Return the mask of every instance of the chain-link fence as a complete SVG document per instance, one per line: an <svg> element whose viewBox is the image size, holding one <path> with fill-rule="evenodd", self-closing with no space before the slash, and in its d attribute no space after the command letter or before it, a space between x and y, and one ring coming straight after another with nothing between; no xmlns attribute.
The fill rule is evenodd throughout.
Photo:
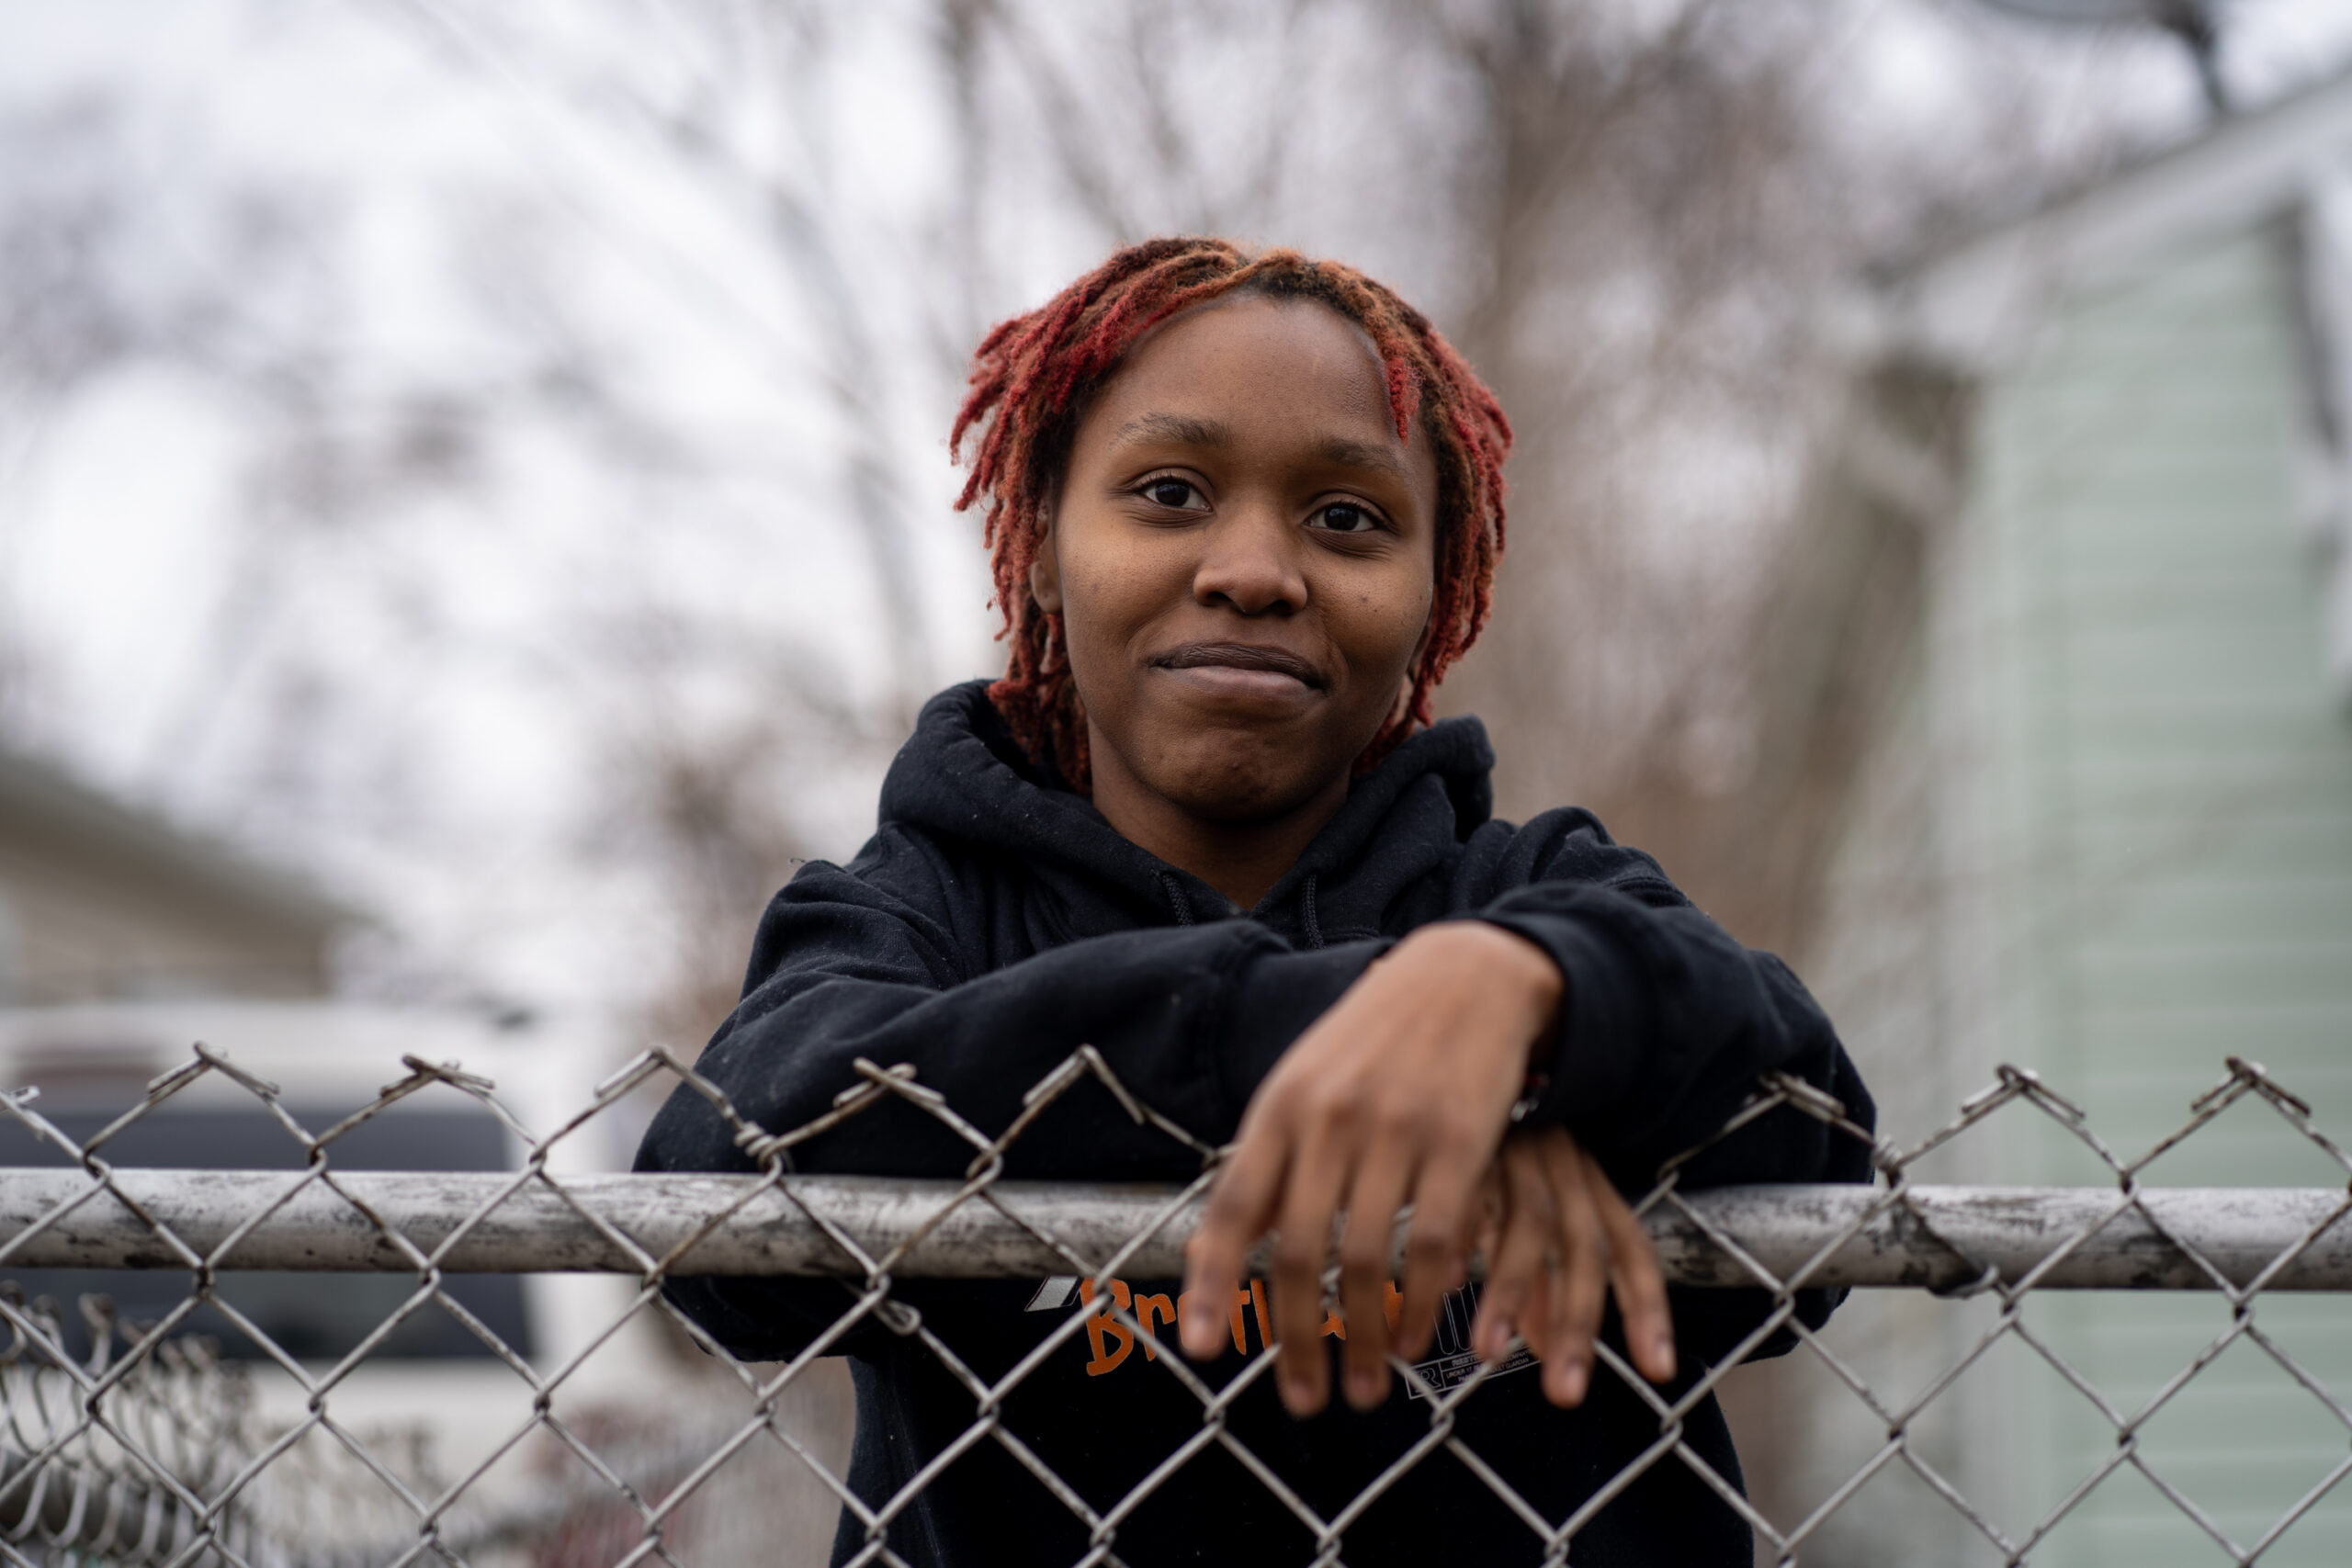
<svg viewBox="0 0 2352 1568"><path fill-rule="evenodd" d="M684 1063L650 1052L596 1088L583 1111L551 1130L526 1126L487 1080L410 1058L405 1077L333 1125L305 1126L277 1088L205 1047L127 1109L77 1137L25 1089L0 1102L52 1162L0 1170L0 1275L25 1281L0 1294L0 1561L45 1563L786 1562L822 1559L838 1513L854 1562L905 1562L891 1526L960 1453L998 1450L1074 1521L1084 1563L1125 1562L1139 1505L1207 1452L1298 1525L1301 1562L1342 1563L1384 1495L1431 1464L1495 1496L1525 1528L1528 1560L1572 1563L1591 1523L1653 1469L1679 1467L1747 1522L1762 1562L1858 1560L1839 1520L1876 1508L1913 1561L2068 1561L2067 1523L2129 1482L2142 1516L2187 1522L2206 1561L2340 1561L2348 1515L2333 1495L2352 1463L2352 1335L2340 1297L2301 1354L2267 1311L2298 1292L2352 1292L2352 1200L2344 1187L2193 1189L2148 1185L2150 1167L2234 1108L2253 1107L2348 1179L2352 1163L2295 1094L2238 1058L2173 1133L2134 1158L2110 1151L2075 1104L2013 1067L1917 1145L1871 1138L1822 1092L1790 1078L1767 1080L1717 1139L1769 1114L1805 1114L1871 1145L1876 1185L1683 1190L1674 1160L1638 1205L1673 1284L1761 1292L1736 1343L1665 1390L1650 1386L1605 1342L1599 1374L1638 1402L1644 1445L1564 1515L1546 1515L1479 1448L1464 1414L1525 1359L1479 1365L1451 1325L1421 1364L1395 1363L1424 1422L1419 1437L1338 1508L1307 1497L1254 1450L1234 1411L1270 1369L1263 1294L1243 1291L1232 1311L1240 1370L1219 1382L1173 1351L1171 1284L1219 1152L1131 1095L1090 1048L1030 1089L1023 1116L990 1138L905 1070L866 1064L823 1119L778 1134L748 1124ZM1196 1413L1184 1438L1119 1496L1091 1495L1057 1472L1012 1396L1056 1355L1169 1382ZM935 1364L969 1398L972 1416L948 1453L883 1493L847 1481L848 1401L833 1350L875 1331ZM1006 1180L1004 1154L1046 1107L1090 1079L1199 1160L1200 1178L1177 1189ZM2156 1425L2250 1355L2274 1371L2266 1404L2225 1414L2249 1431L2296 1431L2293 1494L2248 1522L2245 1497L2199 1495L2168 1472ZM1827 1423L1860 1438L1806 1495L1785 1463L1755 1496L1705 1458L1687 1425L1754 1349L1793 1337L1813 1392L1785 1398L1764 1443L1819 1454ZM1982 1483L2021 1407L1996 1399L1959 1435L1937 1418L2000 1358L2043 1368L2104 1433L2103 1453L2041 1498ZM682 1081L714 1103L762 1175L605 1175L566 1168L582 1131ZM738 1362L662 1293L665 1280L835 1276L838 1316L789 1363ZM2084 1338L2035 1319L2033 1303L2080 1291L2132 1307L2191 1292L2217 1310L2166 1377L2124 1400L2085 1369ZM795 1146L889 1101L914 1107L969 1145L968 1171L958 1182L788 1174ZM199 1085L237 1089L300 1154L299 1169L195 1170L136 1166L119 1153ZM337 1162L356 1134L418 1096L459 1097L504 1128L517 1168L496 1171L350 1170ZM2074 1140L2110 1175L2109 1186L2030 1189L1929 1185L1913 1179L1944 1151L2005 1111ZM978 1371L909 1287L943 1279L1022 1281L1035 1347L1003 1371ZM1944 1315L1890 1360L1871 1328L1805 1325L1799 1290L1869 1286ZM370 1282L373 1320L300 1345L247 1281L276 1279L309 1303ZM63 1310L42 1289L93 1280L172 1282L153 1320L131 1321L88 1294ZM594 1277L517 1314L474 1289L482 1276ZM398 1360L424 1316L458 1325L470 1357Z"/></svg>

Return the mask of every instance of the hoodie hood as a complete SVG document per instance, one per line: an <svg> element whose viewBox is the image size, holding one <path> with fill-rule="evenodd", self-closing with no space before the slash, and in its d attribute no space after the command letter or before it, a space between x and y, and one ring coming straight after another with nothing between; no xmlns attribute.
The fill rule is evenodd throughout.
<svg viewBox="0 0 2352 1568"><path fill-rule="evenodd" d="M1075 938L1132 923L1138 907L1156 910L1165 924L1188 925L1247 915L1308 946L1385 931L1398 899L1459 858L1462 843L1491 817L1493 755L1484 728L1475 716L1451 717L1408 738L1371 773L1355 781L1343 806L1253 910L1241 910L1211 886L1123 838L1091 803L1025 757L987 697L986 680L952 686L925 705L913 735L895 758L880 793L880 826L910 828L1023 863L1061 894Z"/></svg>

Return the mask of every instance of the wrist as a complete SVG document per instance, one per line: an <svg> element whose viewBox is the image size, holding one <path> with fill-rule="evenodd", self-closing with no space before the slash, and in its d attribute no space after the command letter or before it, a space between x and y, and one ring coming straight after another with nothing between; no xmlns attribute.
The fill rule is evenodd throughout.
<svg viewBox="0 0 2352 1568"><path fill-rule="evenodd" d="M1559 964L1544 946L1505 927L1476 919L1461 919L1424 928L1413 940L1427 940L1433 945L1443 944L1448 964L1475 973L1480 985L1491 997L1514 998L1519 1004L1529 1050L1528 1066L1532 1072L1545 1067L1553 1055L1566 987Z"/></svg>
<svg viewBox="0 0 2352 1568"><path fill-rule="evenodd" d="M1525 995L1539 1016L1539 1023L1546 1032L1556 1023L1565 990L1565 979L1556 961L1544 947L1508 928L1480 920L1461 922L1465 929L1477 934L1496 955L1496 962L1511 984Z"/></svg>

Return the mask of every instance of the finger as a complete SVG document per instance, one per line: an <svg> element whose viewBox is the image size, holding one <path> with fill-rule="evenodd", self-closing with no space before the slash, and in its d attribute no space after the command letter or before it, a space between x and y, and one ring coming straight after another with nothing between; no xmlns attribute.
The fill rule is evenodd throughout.
<svg viewBox="0 0 2352 1568"><path fill-rule="evenodd" d="M1481 1178L1474 1208L1476 1218L1473 1245L1478 1257L1492 1258L1499 1253L1509 1206L1507 1181L1500 1154Z"/></svg>
<svg viewBox="0 0 2352 1568"><path fill-rule="evenodd" d="M1416 1183L1413 1214L1407 1247L1407 1268L1396 1341L1402 1357L1416 1360L1426 1352L1434 1333L1437 1311L1445 1292L1461 1285L1466 1271L1466 1239L1471 1231L1479 1180L1489 1157L1488 1151L1470 1151L1465 1146L1434 1153L1424 1160Z"/></svg>
<svg viewBox="0 0 2352 1568"><path fill-rule="evenodd" d="M1386 1396L1389 1376L1386 1357L1389 1340L1384 1298L1390 1275L1390 1244L1396 1217L1407 1193L1411 1171L1402 1159L1385 1155L1375 1146L1358 1168L1340 1245L1340 1297L1347 1335L1341 1352L1345 1398L1358 1410L1374 1409Z"/></svg>
<svg viewBox="0 0 2352 1568"><path fill-rule="evenodd" d="M1520 1322L1520 1333L1540 1363L1545 1354L1541 1344L1554 1314L1552 1303L1559 1290L1557 1260L1555 1257L1546 1260L1545 1265L1539 1269Z"/></svg>
<svg viewBox="0 0 2352 1568"><path fill-rule="evenodd" d="M1469 1258L1492 1259L1501 1253L1510 1209L1503 1162L1498 1153L1480 1179L1472 1210L1471 1248L1457 1277L1449 1282L1449 1290L1460 1290L1468 1280ZM1401 1325L1402 1292L1400 1280L1397 1292L1398 1317ZM1477 1342L1476 1324L1470 1343L1475 1347Z"/></svg>
<svg viewBox="0 0 2352 1568"><path fill-rule="evenodd" d="M1280 1205L1271 1280L1272 1314L1278 1344L1278 1386L1284 1405L1295 1416L1312 1416L1323 1407L1328 1398L1328 1359L1320 1340L1325 1314L1321 1277L1329 1248L1333 1218L1354 1168L1354 1146L1332 1135L1312 1135L1288 1171Z"/></svg>
<svg viewBox="0 0 2352 1568"><path fill-rule="evenodd" d="M1508 1142L1497 1162L1507 1205L1497 1239L1487 1247L1487 1269L1470 1344L1481 1360L1498 1361L1508 1351L1510 1339L1529 1322L1528 1310L1538 1293L1546 1269L1545 1255L1553 1247L1557 1229L1556 1204L1538 1152L1522 1139Z"/></svg>
<svg viewBox="0 0 2352 1568"><path fill-rule="evenodd" d="M1232 1300L1250 1247L1270 1226L1288 1159L1286 1140L1270 1120L1245 1128L1213 1187L1199 1225L1186 1245L1185 1308L1180 1326L1182 1343L1188 1356L1204 1360L1216 1358L1227 1340L1227 1314L1216 1304Z"/></svg>
<svg viewBox="0 0 2352 1568"><path fill-rule="evenodd" d="M1599 1221L1609 1238L1611 1261L1611 1280L1628 1346L1638 1369L1654 1382L1668 1382L1676 1373L1676 1352L1668 1295L1650 1236L1591 1156L1578 1150Z"/></svg>
<svg viewBox="0 0 2352 1568"><path fill-rule="evenodd" d="M1610 1260L1608 1237L1599 1220L1579 1152L1565 1134L1542 1139L1544 1166L1560 1209L1556 1240L1561 1262L1549 1303L1542 1353L1545 1395L1556 1405L1571 1408L1581 1402L1589 1386L1593 1348L1605 1300Z"/></svg>

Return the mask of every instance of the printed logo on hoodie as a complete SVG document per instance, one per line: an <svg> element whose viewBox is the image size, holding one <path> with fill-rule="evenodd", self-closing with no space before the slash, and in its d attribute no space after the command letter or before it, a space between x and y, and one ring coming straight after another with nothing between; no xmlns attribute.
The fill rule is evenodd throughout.
<svg viewBox="0 0 2352 1568"><path fill-rule="evenodd" d="M1090 1308L1086 1325L1087 1373L1091 1378L1105 1375L1126 1364L1139 1347L1147 1362L1159 1355L1159 1326L1175 1327L1182 1296L1165 1292L1145 1292L1114 1278L1099 1292L1093 1280L1057 1275L1046 1280L1026 1310L1049 1311L1065 1307L1073 1298ZM1465 1381L1478 1369L1478 1359L1468 1345L1478 1301L1476 1284L1449 1293L1442 1303L1430 1356L1415 1369L1430 1387L1442 1392ZM1234 1293L1227 1316L1235 1351L1244 1355L1256 1355L1272 1341L1265 1281L1254 1278ZM1385 1283L1384 1306L1390 1331L1395 1332L1401 1315L1402 1295L1393 1283ZM1534 1356L1522 1346L1489 1374L1502 1376L1534 1364ZM1346 1339L1345 1326L1337 1312L1329 1312L1320 1335ZM1422 1398L1420 1389L1408 1387L1410 1397Z"/></svg>

